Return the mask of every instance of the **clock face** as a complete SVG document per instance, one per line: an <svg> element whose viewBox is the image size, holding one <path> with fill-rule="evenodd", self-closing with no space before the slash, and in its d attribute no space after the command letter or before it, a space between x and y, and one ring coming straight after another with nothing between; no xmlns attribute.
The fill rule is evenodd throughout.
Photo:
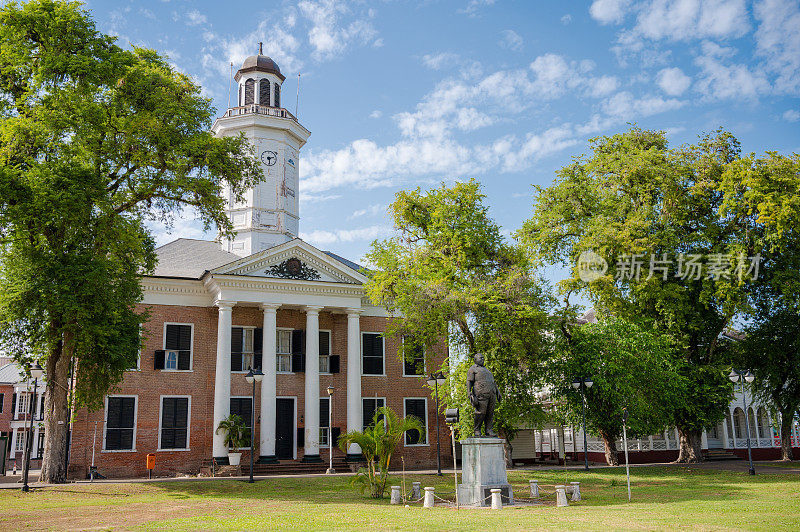
<svg viewBox="0 0 800 532"><path fill-rule="evenodd" d="M262 162L267 166L274 166L277 161L277 152L267 150L267 151L262 152L261 157Z"/></svg>

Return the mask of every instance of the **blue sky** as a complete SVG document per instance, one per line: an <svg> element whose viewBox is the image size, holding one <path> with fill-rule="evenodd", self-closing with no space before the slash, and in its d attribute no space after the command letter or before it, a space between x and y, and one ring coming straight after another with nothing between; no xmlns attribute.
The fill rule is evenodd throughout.
<svg viewBox="0 0 800 532"><path fill-rule="evenodd" d="M286 76L283 103L294 113L298 73L302 73L298 118L313 134L301 153L301 236L312 244L360 261L373 239L388 235L392 227L386 209L398 190L475 177L483 183L493 217L511 234L531 214L532 184L551 184L555 171L586 151L588 138L623 131L628 123L667 131L672 145L695 141L698 134L725 127L739 137L745 152L800 152L800 7L798 0L679 0L563 2L483 0L430 1L338 1L332 0L207 2L171 0L135 2L89 1L87 5L101 30L118 36L120 44L146 45L168 55L175 66L199 82L220 111L228 106L229 68L257 51L258 40ZM170 234L154 226L159 244L178 237L211 238L186 212Z"/></svg>

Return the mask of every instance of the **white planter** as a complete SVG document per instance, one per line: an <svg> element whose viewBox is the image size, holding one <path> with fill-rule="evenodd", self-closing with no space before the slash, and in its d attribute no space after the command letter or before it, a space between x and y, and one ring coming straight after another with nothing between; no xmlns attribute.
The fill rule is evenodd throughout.
<svg viewBox="0 0 800 532"><path fill-rule="evenodd" d="M240 461L242 453L240 452L229 452L228 457L230 465L237 466L240 464Z"/></svg>

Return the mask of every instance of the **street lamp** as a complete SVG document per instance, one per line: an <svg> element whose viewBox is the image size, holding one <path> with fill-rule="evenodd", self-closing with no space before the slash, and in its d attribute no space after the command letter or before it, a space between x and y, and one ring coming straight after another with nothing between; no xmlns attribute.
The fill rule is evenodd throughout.
<svg viewBox="0 0 800 532"><path fill-rule="evenodd" d="M255 442L254 436L255 426L255 403L256 383L260 383L263 379L264 375L260 370L251 368L245 378L248 383L252 385L252 402L251 413L250 456L250 468L249 483L254 483L254 464Z"/></svg>
<svg viewBox="0 0 800 532"><path fill-rule="evenodd" d="M744 385L745 381L749 384L753 382L754 378L754 375L751 370L740 370L732 369L729 378L733 383L739 382L741 386L742 398L745 416L745 422L747 430L747 442L749 466L749 475L755 475L755 471L752 459L749 422L749 417L748 408L746 402Z"/></svg>
<svg viewBox="0 0 800 532"><path fill-rule="evenodd" d="M593 386L593 380L589 377L577 377L573 379L572 386L576 390L580 389L582 402L582 427L584 443L583 448L585 467L585 471L589 471L588 460L588 455L586 425L585 391Z"/></svg>
<svg viewBox="0 0 800 532"><path fill-rule="evenodd" d="M437 443L437 475L442 477L441 464L440 442L439 429L439 425L438 420L439 408L438 385L443 385L446 381L445 377L441 371L430 375L426 381L429 386L435 387L436 413L435 419Z"/></svg>
<svg viewBox="0 0 800 532"><path fill-rule="evenodd" d="M30 376L34 379L34 387L33 396L29 398L28 413L30 417L28 433L26 434L25 459L23 473L23 481L22 492L29 492L28 480L30 465L30 460L32 441L33 427L33 418L35 414L36 404L36 397L38 385L38 379L42 377L45 372L38 362L29 367Z"/></svg>
<svg viewBox="0 0 800 532"><path fill-rule="evenodd" d="M326 388L329 398L329 402L328 407L329 412L328 427L328 436L329 458L329 467L325 474L334 474L335 472L333 465L333 451L332 428L332 413L333 407L332 402L335 388L331 385Z"/></svg>

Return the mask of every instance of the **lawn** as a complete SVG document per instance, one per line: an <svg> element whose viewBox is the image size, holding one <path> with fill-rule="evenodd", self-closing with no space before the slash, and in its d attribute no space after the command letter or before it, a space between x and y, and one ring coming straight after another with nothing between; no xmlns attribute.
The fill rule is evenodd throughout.
<svg viewBox="0 0 800 532"><path fill-rule="evenodd" d="M196 530L201 529L224 530L282 529L301 530L358 529L394 530L567 529L708 529L800 530L800 475L780 473L778 467L752 478L744 473L691 467L632 467L633 502L627 503L624 469L600 469L587 473L580 471L510 471L509 477L517 494L529 497L528 480L536 477L544 493L552 493L554 485L579 480L584 500L567 508L555 508L553 497L545 497L543 504L518 508L507 507L500 511L482 510L424 509L418 504L408 508L362 497L348 485L349 477L273 478L250 484L237 480L189 481L115 484L74 484L61 487L38 489L26 495L16 490L0 490L0 530L88 530ZM406 475L406 482L421 481L423 486L435 486L438 493L452 492L452 476ZM396 476L391 483L401 483Z"/></svg>

